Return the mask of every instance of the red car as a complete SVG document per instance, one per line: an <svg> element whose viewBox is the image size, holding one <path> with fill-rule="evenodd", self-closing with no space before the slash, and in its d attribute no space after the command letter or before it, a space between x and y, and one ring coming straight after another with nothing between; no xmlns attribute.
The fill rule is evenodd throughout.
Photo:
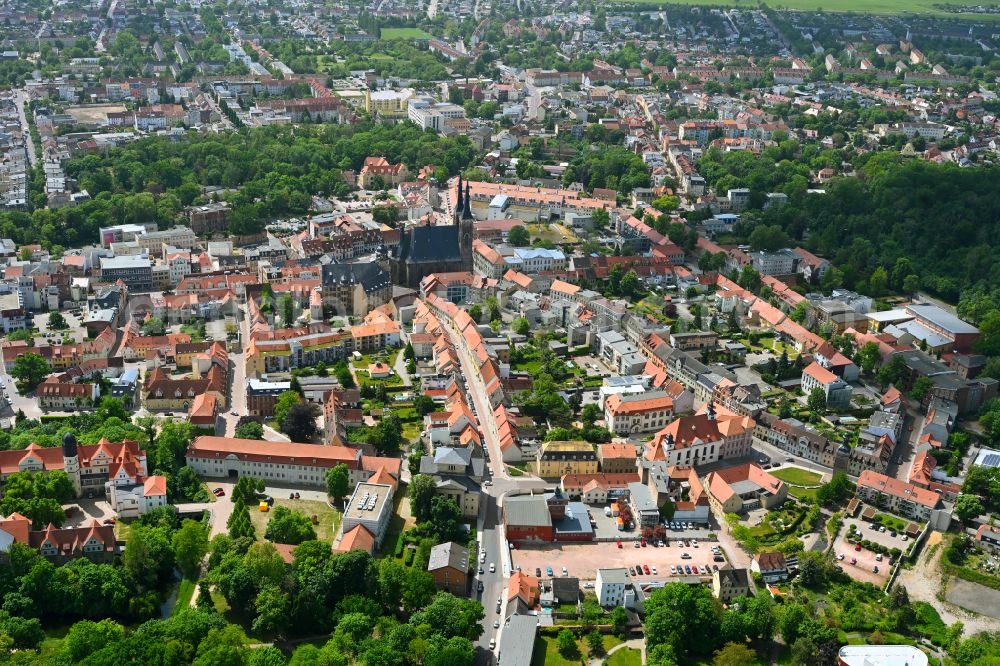
<svg viewBox="0 0 1000 666"><path fill-rule="evenodd" d="M215 488L212 492L217 497L222 497L226 494L224 489L220 487L219 488Z"/></svg>
<svg viewBox="0 0 1000 666"><path fill-rule="evenodd" d="M641 539L641 547L646 547L647 545L647 543L645 539L643 539L645 538Z"/></svg>
<svg viewBox="0 0 1000 666"><path fill-rule="evenodd" d="M643 570L645 574L649 575L650 573L650 569L648 565L643 565Z"/></svg>
<svg viewBox="0 0 1000 666"><path fill-rule="evenodd" d="M617 540L617 547L620 549L624 548L623 547L621 540Z"/></svg>
<svg viewBox="0 0 1000 666"><path fill-rule="evenodd" d="M856 544L855 547L855 551L861 551L862 549L861 545L860 544Z"/></svg>
<svg viewBox="0 0 1000 666"><path fill-rule="evenodd" d="M699 572L698 567L694 565L693 564L691 568L693 574L698 574Z"/></svg>

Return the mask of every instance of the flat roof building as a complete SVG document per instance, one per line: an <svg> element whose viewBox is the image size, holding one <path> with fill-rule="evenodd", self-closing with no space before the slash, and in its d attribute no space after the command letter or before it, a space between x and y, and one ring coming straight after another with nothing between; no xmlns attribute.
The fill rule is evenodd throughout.
<svg viewBox="0 0 1000 666"><path fill-rule="evenodd" d="M380 546L385 536L393 510L392 499L394 490L391 485L369 483L365 482L357 485L349 501L344 513L342 527L345 533L359 525L363 526L374 536L376 547Z"/></svg>

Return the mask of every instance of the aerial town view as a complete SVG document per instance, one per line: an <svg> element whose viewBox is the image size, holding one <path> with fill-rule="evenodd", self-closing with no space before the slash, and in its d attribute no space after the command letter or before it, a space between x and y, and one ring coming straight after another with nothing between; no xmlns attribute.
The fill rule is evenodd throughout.
<svg viewBox="0 0 1000 666"><path fill-rule="evenodd" d="M0 663L22 666L1000 666L1000 0L212 0L0 0Z"/></svg>

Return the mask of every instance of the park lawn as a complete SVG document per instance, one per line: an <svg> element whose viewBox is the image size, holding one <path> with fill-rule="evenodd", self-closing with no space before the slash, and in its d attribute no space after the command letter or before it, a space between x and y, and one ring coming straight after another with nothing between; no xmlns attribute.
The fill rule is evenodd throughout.
<svg viewBox="0 0 1000 666"><path fill-rule="evenodd" d="M809 11L855 12L895 16L917 14L943 16L981 21L999 20L998 15L973 13L962 14L952 13L938 7L936 0L918 0L911 2L900 0L782 0L781 7L788 10ZM731 1L713 0L681 0L681 4L740 7L740 3ZM662 0L613 0L618 4L663 4ZM988 5L996 5L996 0L986 0L977 4Z"/></svg>
<svg viewBox="0 0 1000 666"><path fill-rule="evenodd" d="M433 36L419 28L381 28L380 33L382 40L429 40Z"/></svg>
<svg viewBox="0 0 1000 666"><path fill-rule="evenodd" d="M40 661L44 662L45 660L54 656L62 650L63 643L71 625L67 625L58 627L45 629L46 636L43 640L40 647L40 655L43 659Z"/></svg>
<svg viewBox="0 0 1000 666"><path fill-rule="evenodd" d="M638 649L628 648L624 648L617 651L606 659L604 663L607 666L642 666L641 653Z"/></svg>
<svg viewBox="0 0 1000 666"><path fill-rule="evenodd" d="M804 469L793 467L788 467L769 472L770 474L781 480L793 485L804 486L819 486L822 478L820 474Z"/></svg>
<svg viewBox="0 0 1000 666"><path fill-rule="evenodd" d="M249 508L251 520L257 533L258 539L263 539L268 522L275 507L282 506L302 513L309 517L316 515L320 522L313 526L318 540L331 543L339 527L342 517L342 513L321 501L313 500L290 500L286 498L275 497L275 503L269 512L260 512L255 504Z"/></svg>

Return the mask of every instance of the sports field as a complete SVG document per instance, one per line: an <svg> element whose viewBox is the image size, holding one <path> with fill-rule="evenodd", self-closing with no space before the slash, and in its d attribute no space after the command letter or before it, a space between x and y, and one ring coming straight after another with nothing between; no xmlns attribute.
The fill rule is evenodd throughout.
<svg viewBox="0 0 1000 666"><path fill-rule="evenodd" d="M380 32L381 39L386 40L427 40L433 36L418 28L382 28Z"/></svg>
<svg viewBox="0 0 1000 666"><path fill-rule="evenodd" d="M946 6L1000 6L1000 0L799 0L782 0L768 4L773 8L806 11L849 12L889 15L924 14L985 21L1000 21L1000 14L974 13L954 13ZM680 4L718 6L752 9L758 6L757 2L746 0L671 0L667 3L662 0L611 0L618 4L646 4L651 5Z"/></svg>

